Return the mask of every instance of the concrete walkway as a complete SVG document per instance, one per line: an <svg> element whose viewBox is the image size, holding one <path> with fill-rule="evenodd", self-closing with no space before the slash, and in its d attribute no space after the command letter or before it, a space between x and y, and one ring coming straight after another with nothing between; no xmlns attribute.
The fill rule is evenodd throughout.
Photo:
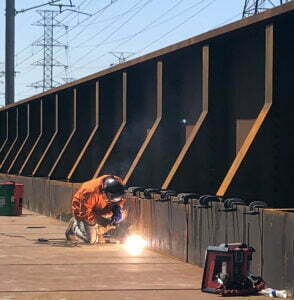
<svg viewBox="0 0 294 300"><path fill-rule="evenodd" d="M137 257L127 254L121 245L108 244L92 246L84 245L74 246L64 240L64 233L66 224L53 219L25 210L21 217L0 217L0 299L101 299L105 300L112 299L166 299L170 300L177 299L220 299L215 295L202 293L200 289L202 276L202 268L147 250ZM265 299L259 296L257 297L242 297L233 299ZM48 243L38 243L38 238L50 239Z"/></svg>

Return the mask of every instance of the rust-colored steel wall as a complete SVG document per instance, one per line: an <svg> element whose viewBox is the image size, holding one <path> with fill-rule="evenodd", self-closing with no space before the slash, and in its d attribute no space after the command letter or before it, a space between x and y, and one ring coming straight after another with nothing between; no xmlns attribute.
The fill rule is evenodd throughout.
<svg viewBox="0 0 294 300"><path fill-rule="evenodd" d="M17 138L17 134L18 126L17 127L18 121L18 115L17 108L13 108L15 109L8 109L7 112L6 120L8 120L7 124L8 126L8 137L3 144L1 148L0 157L0 171L2 168L3 164L8 156Z"/></svg>
<svg viewBox="0 0 294 300"><path fill-rule="evenodd" d="M8 138L8 111L1 111L0 114L0 156L4 147L7 142Z"/></svg>
<svg viewBox="0 0 294 300"><path fill-rule="evenodd" d="M95 174L112 141L120 127L123 121L123 72L117 72L99 80L99 89L97 97L99 97L98 117L99 121L99 128L95 131L94 135L90 141L88 146L84 149L84 153L79 163L72 174L70 179L73 181L81 181L91 179ZM93 114L93 121L96 117L96 112L93 108L92 112Z"/></svg>
<svg viewBox="0 0 294 300"><path fill-rule="evenodd" d="M294 105L292 100L293 96L294 72L294 60L291 54L294 52L294 36L288 33L294 31L294 26L293 19L286 19L275 27L274 32L274 67L273 90L273 101L271 107L267 116L254 140L252 145L239 169L227 190L227 194L238 194L242 196L258 199L265 199L274 206L293 207L293 200L289 196L291 193L292 171L294 167L294 137L293 117Z"/></svg>
<svg viewBox="0 0 294 300"><path fill-rule="evenodd" d="M293 32L294 3L290 3L190 39L142 57L35 96L0 110L1 133L0 158L0 172L76 182L81 182L106 173L113 173L122 177L127 185L140 185L187 192L210 193L222 196L241 196L248 201L258 199L266 201L272 207L293 206L293 201L289 198L294 157L292 114L293 50L293 35L287 33ZM6 139L7 115L8 119L8 138Z"/></svg>
<svg viewBox="0 0 294 300"><path fill-rule="evenodd" d="M12 147L8 153L7 151L7 155L6 158L2 161L1 172L5 173L9 173L11 164L14 162L14 158L19 154L19 151L25 139L28 134L29 118L29 107L28 103L23 105L18 106L18 114L17 121L18 119L17 130L17 137L14 142Z"/></svg>
<svg viewBox="0 0 294 300"><path fill-rule="evenodd" d="M40 101L33 101L28 104L29 106L29 111L28 122L29 127L28 129L26 138L22 146L19 150L18 154L15 158L15 161L11 164L10 169L8 172L11 174L19 174L20 171L24 163L28 157L28 154L32 149L38 137L40 129L40 109L41 109L40 105Z"/></svg>
<svg viewBox="0 0 294 300"><path fill-rule="evenodd" d="M56 94L55 119L55 129L53 137L50 144L48 144L43 156L33 171L33 175L39 177L50 177L50 172L54 164L63 148L70 133L74 124L73 120L75 113L75 89L67 89ZM46 115L46 108L44 112Z"/></svg>
<svg viewBox="0 0 294 300"><path fill-rule="evenodd" d="M47 148L48 144L53 136L56 124L55 115L56 115L55 111L57 108L58 100L55 95L51 95L37 100L40 104L40 114L34 122L35 126L39 128L38 133L38 137L33 146L31 150L27 154L28 159L25 160L19 172L19 174L23 175L32 176L36 166L40 163L43 156Z"/></svg>
<svg viewBox="0 0 294 300"><path fill-rule="evenodd" d="M156 107L156 62L152 61L150 62L133 67L127 72L127 78L126 97L127 101L126 110L126 123L124 128L114 146L107 160L101 169L99 174L112 174L114 173L124 178L140 147L144 141L155 119ZM148 77L144 75L148 73Z"/></svg>
<svg viewBox="0 0 294 300"><path fill-rule="evenodd" d="M89 83L83 84L76 89L76 112L73 119L73 126L69 137L65 145L63 150L60 154L59 159L55 162L55 166L51 171L50 177L56 179L65 179L73 166L82 150L83 145L85 144L90 133L93 127L95 127L95 116L96 94L96 90L100 87L96 86L96 81L90 81Z"/></svg>

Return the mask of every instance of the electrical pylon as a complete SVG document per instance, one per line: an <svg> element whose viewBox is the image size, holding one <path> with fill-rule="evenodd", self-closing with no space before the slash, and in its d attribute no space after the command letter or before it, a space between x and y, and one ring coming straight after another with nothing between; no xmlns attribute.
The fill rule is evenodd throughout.
<svg viewBox="0 0 294 300"><path fill-rule="evenodd" d="M284 4L284 3L292 1L293 0L245 0L245 2L243 12L243 18L249 17L250 16L264 11L271 8Z"/></svg>
<svg viewBox="0 0 294 300"><path fill-rule="evenodd" d="M46 90L60 85L60 83L54 80L54 67L65 67L65 65L54 59L54 47L66 47L66 45L60 42L54 38L54 29L57 27L62 27L66 28L66 26L57 20L56 17L59 13L57 11L47 10L37 11L41 16L43 18L32 25L43 27L43 36L37 41L32 45L42 47L43 57L39 60L33 63L33 65L42 66L43 70L43 79L32 84L31 86L37 88L42 88L44 92Z"/></svg>

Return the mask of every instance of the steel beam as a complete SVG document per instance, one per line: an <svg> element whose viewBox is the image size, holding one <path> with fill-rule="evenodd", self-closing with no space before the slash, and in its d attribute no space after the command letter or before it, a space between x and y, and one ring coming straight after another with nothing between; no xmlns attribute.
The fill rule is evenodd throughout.
<svg viewBox="0 0 294 300"><path fill-rule="evenodd" d="M77 90L75 89L73 89L73 125L72 130L67 140L57 158L50 171L48 175L49 179L53 175L55 170L59 163L62 158L63 155L76 132L77 126L77 115L76 111L77 103Z"/></svg>
<svg viewBox="0 0 294 300"><path fill-rule="evenodd" d="M6 154L0 165L0 168L1 170L4 165L9 155L18 139L19 136L18 131L19 127L18 129L18 120L19 108L16 108L16 135L11 145L6 153Z"/></svg>
<svg viewBox="0 0 294 300"><path fill-rule="evenodd" d="M24 147L26 143L29 138L30 134L30 104L27 104L27 133L25 138L23 142L19 148L7 171L7 173L10 173L11 170L19 156Z"/></svg>
<svg viewBox="0 0 294 300"><path fill-rule="evenodd" d="M122 121L120 126L115 135L113 140L107 150L103 158L94 174L93 178L94 178L98 177L104 165L112 151L116 143L125 127L127 120L127 113L126 115L127 109L127 73L123 72L123 84L122 107L123 105L122 114Z"/></svg>
<svg viewBox="0 0 294 300"><path fill-rule="evenodd" d="M77 168L85 154L85 153L89 146L92 142L97 131L99 127L99 105L100 97L99 93L100 89L99 81L96 82L96 86L95 109L95 125L86 142L72 168L67 176L67 180L70 181Z"/></svg>
<svg viewBox="0 0 294 300"><path fill-rule="evenodd" d="M268 114L270 110L272 103L272 93L273 85L272 87L273 77L273 24L266 25L266 37L265 70L265 95L264 104L262 109L254 123L241 148L237 154L231 166L218 190L216 195L222 196L225 194L230 185L247 153L260 129Z"/></svg>
<svg viewBox="0 0 294 300"><path fill-rule="evenodd" d="M2 146L1 144L0 153L1 153L5 146L8 140L9 134L9 122L8 124L9 118L9 114L7 109L6 114L6 136L5 141L4 139Z"/></svg>
<svg viewBox="0 0 294 300"><path fill-rule="evenodd" d="M49 142L47 146L40 159L32 173L32 176L35 176L41 164L45 158L49 150L57 135L59 130L58 113L59 112L58 107L58 94L56 94L55 97L55 129L54 133Z"/></svg>
<svg viewBox="0 0 294 300"><path fill-rule="evenodd" d="M163 66L162 61L158 61L160 62L157 62L157 75L156 106L156 118L154 123L149 131L145 140L137 154L128 171L126 175L123 180L124 184L127 184L135 169L142 156L153 137L161 121L162 117L162 82Z"/></svg>
<svg viewBox="0 0 294 300"><path fill-rule="evenodd" d="M178 156L162 186L162 189L167 189L169 186L173 178L184 158L191 145L197 136L198 132L204 121L207 115L208 111L208 105L209 97L208 99L209 76L209 46L205 45L202 49L202 111L199 117L194 125L190 134L186 142Z"/></svg>
<svg viewBox="0 0 294 300"><path fill-rule="evenodd" d="M21 175L23 171L31 157L34 151L43 135L43 101L41 98L40 103L40 121L39 125L40 127L40 131L38 136L30 151L27 156L22 165L19 171L18 170L18 175Z"/></svg>

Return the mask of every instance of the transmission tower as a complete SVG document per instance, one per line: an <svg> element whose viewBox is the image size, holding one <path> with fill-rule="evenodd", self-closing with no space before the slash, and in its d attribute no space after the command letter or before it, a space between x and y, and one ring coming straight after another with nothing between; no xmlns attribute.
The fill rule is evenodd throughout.
<svg viewBox="0 0 294 300"><path fill-rule="evenodd" d="M108 52L111 54L116 58L117 58L118 62L118 64L126 62L128 58L132 56L132 55L136 53L132 52ZM113 66L117 63L113 63L109 66Z"/></svg>
<svg viewBox="0 0 294 300"><path fill-rule="evenodd" d="M289 2L293 0L245 0L245 2L243 12L243 18L245 18L258 13L262 12L266 10L283 4Z"/></svg>
<svg viewBox="0 0 294 300"><path fill-rule="evenodd" d="M43 69L43 80L38 81L30 85L36 88L42 88L44 92L46 90L60 85L60 83L54 80L54 67L64 67L65 65L54 59L54 47L66 47L66 45L60 42L54 38L54 29L57 27L62 27L66 28L66 26L57 20L56 17L59 13L56 11L47 10L43 10L38 12L42 18L33 25L43 27L43 36L37 41L32 45L38 46L43 48L43 58L33 63L33 65L41 66Z"/></svg>

